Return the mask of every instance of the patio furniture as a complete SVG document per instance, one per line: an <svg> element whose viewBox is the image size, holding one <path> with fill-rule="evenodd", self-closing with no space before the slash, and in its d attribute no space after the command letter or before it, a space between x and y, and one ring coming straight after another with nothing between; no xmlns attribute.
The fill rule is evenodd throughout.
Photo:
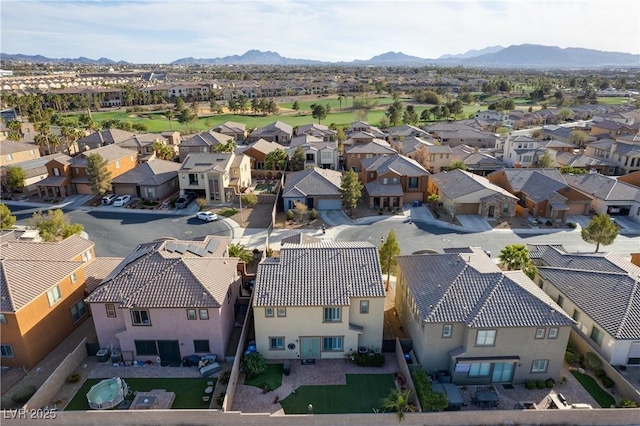
<svg viewBox="0 0 640 426"><path fill-rule="evenodd" d="M210 396L203 396L202 399L203 402L208 402L210 400Z"/></svg>
<svg viewBox="0 0 640 426"><path fill-rule="evenodd" d="M475 397L477 401L478 406L484 409L498 408L499 404L499 398L497 394L494 389L488 388L483 388L485 389L480 389L476 392Z"/></svg>
<svg viewBox="0 0 640 426"><path fill-rule="evenodd" d="M204 391L206 393L204 394L209 394L213 393L213 386L211 385L207 387L206 387Z"/></svg>
<svg viewBox="0 0 640 426"><path fill-rule="evenodd" d="M199 370L202 377L204 378L208 378L212 376L221 370L221 365L220 367L219 363L214 362L214 363L207 365L203 367Z"/></svg>

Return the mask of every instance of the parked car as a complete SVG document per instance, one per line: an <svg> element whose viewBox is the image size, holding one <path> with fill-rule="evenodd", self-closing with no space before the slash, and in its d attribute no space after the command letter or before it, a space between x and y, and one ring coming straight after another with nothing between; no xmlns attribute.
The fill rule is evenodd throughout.
<svg viewBox="0 0 640 426"><path fill-rule="evenodd" d="M185 208L196 198L196 194L192 192L186 192L186 193L180 196L177 200L175 204L176 208Z"/></svg>
<svg viewBox="0 0 640 426"><path fill-rule="evenodd" d="M102 204L107 205L111 204L115 201L118 196L114 194L105 194L102 199Z"/></svg>
<svg viewBox="0 0 640 426"><path fill-rule="evenodd" d="M119 207L124 206L129 203L132 199L132 195L122 195L117 197L113 203L114 208L115 207Z"/></svg>
<svg viewBox="0 0 640 426"><path fill-rule="evenodd" d="M209 222L214 221L218 219L217 215L209 211L205 211L203 212L199 212L196 214L196 218L202 220L206 222Z"/></svg>

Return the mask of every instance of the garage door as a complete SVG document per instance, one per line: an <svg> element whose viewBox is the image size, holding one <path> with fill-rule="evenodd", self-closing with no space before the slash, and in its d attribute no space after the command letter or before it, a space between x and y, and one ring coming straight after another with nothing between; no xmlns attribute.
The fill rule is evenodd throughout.
<svg viewBox="0 0 640 426"><path fill-rule="evenodd" d="M588 214L588 209L586 204L568 204L569 209L566 214L569 215L583 215Z"/></svg>
<svg viewBox="0 0 640 426"><path fill-rule="evenodd" d="M341 200L337 199L319 199L317 203L317 209L320 210L339 210L342 208L342 204Z"/></svg>

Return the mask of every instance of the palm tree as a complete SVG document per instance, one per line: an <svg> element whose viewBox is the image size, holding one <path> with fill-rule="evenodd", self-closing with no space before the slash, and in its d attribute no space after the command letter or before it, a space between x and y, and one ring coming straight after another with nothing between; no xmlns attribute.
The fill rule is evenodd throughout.
<svg viewBox="0 0 640 426"><path fill-rule="evenodd" d="M172 126L172 120L174 117L174 112L171 110L167 110L164 115L166 115L165 116L169 122L171 131L173 131Z"/></svg>
<svg viewBox="0 0 640 426"><path fill-rule="evenodd" d="M342 109L342 101L343 101L345 97L341 94L340 94L337 99L339 101L340 109L341 111Z"/></svg>
<svg viewBox="0 0 640 426"><path fill-rule="evenodd" d="M404 418L406 412L415 412L417 409L410 401L412 391L410 389L401 391L395 389L391 391L388 397L387 397L382 400L382 409L388 410L395 411L397 415L398 422L402 422Z"/></svg>
<svg viewBox="0 0 640 426"><path fill-rule="evenodd" d="M249 265L253 265L253 255L246 247L239 243L231 243L228 247L228 251L229 257L233 257L238 258L242 261Z"/></svg>

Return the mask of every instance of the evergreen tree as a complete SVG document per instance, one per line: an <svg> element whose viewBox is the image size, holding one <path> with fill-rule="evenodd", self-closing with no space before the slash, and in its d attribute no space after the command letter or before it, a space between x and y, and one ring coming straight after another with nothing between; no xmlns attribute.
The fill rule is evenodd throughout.
<svg viewBox="0 0 640 426"><path fill-rule="evenodd" d="M387 278L385 287L385 291L389 290L390 275L396 271L397 267L397 261L396 256L400 255L401 253L393 228L391 229L388 234L387 238L379 249L379 254L382 272L387 274Z"/></svg>
<svg viewBox="0 0 640 426"><path fill-rule="evenodd" d="M352 170L348 170L342 177L341 182L341 199L345 206L350 209L350 215L352 215L353 211L362 195L363 186L360 182L357 173Z"/></svg>
<svg viewBox="0 0 640 426"><path fill-rule="evenodd" d="M112 190L111 179L112 179L111 174L107 167L108 163L99 153L92 153L87 158L87 165L86 169L87 177L93 193L97 195L103 195Z"/></svg>
<svg viewBox="0 0 640 426"><path fill-rule="evenodd" d="M598 252L600 245L611 245L619 233L618 225L613 221L609 215L605 214L595 215L587 227L582 229L581 234L583 240L589 243L596 244L595 252Z"/></svg>
<svg viewBox="0 0 640 426"><path fill-rule="evenodd" d="M4 204L0 204L0 230L4 230L9 229L15 224L16 220L16 216L11 215L10 209Z"/></svg>
<svg viewBox="0 0 640 426"><path fill-rule="evenodd" d="M291 156L291 161L290 166L292 171L299 171L304 169L305 161L305 155L302 146L298 146L295 150L292 157Z"/></svg>

